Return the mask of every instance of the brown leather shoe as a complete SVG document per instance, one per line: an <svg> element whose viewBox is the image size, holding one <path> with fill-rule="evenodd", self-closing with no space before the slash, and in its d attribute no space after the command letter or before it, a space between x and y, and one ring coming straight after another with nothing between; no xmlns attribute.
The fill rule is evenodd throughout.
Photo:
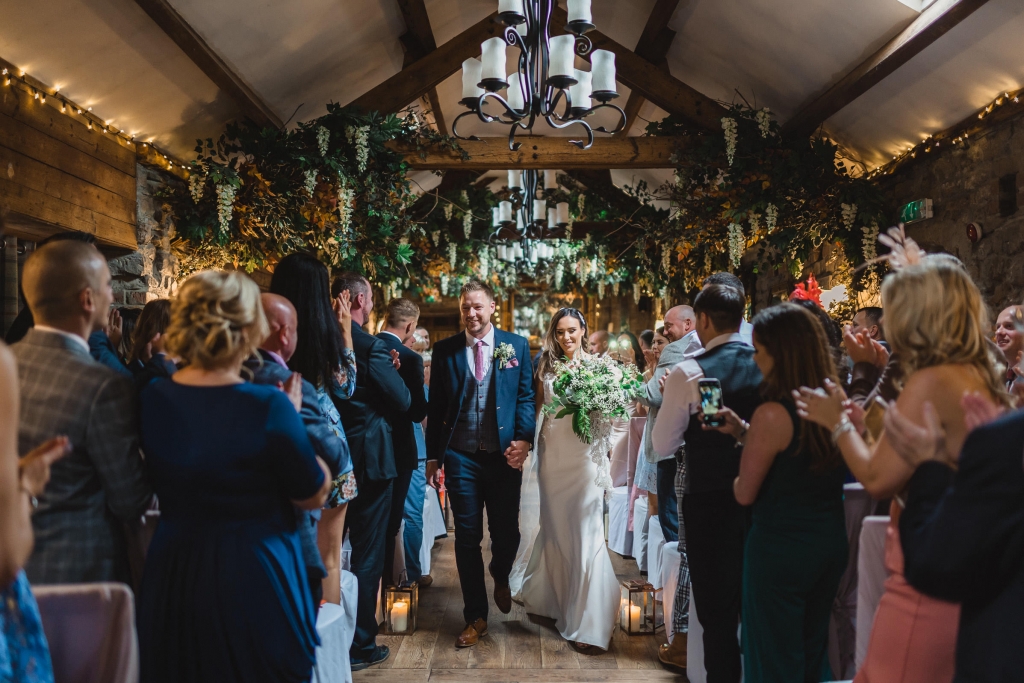
<svg viewBox="0 0 1024 683"><path fill-rule="evenodd" d="M686 669L687 663L687 634L677 633L670 644L664 644L659 647L659 659L665 666L680 669Z"/></svg>
<svg viewBox="0 0 1024 683"><path fill-rule="evenodd" d="M418 587L422 588L429 587L433 582L433 578L428 574L426 575L422 575L417 582Z"/></svg>
<svg viewBox="0 0 1024 683"><path fill-rule="evenodd" d="M487 635L488 631L486 622L482 619L477 619L474 623L468 624L458 637L455 646L458 648L466 648L476 645L480 638Z"/></svg>
<svg viewBox="0 0 1024 683"><path fill-rule="evenodd" d="M510 614L512 607L512 598L510 586L506 577L504 581L499 581L494 572L493 567L489 565L488 570L495 582L493 597L496 605L503 614Z"/></svg>

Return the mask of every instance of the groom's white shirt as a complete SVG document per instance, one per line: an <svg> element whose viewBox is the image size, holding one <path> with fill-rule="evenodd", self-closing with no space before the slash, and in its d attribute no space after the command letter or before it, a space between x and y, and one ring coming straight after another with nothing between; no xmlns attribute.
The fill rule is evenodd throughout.
<svg viewBox="0 0 1024 683"><path fill-rule="evenodd" d="M483 373L486 374L489 370L495 350L494 345L495 329L493 324L489 324L488 332L480 339L484 342L483 355ZM475 346L478 340L467 331L465 332L466 342L466 351L468 363L468 369L471 374L475 372Z"/></svg>

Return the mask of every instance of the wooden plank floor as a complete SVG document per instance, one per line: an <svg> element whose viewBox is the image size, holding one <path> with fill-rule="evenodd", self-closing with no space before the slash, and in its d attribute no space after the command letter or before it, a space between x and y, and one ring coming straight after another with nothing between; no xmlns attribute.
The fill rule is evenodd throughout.
<svg viewBox="0 0 1024 683"><path fill-rule="evenodd" d="M665 639L663 628L654 636L628 636L616 627L609 651L598 655L578 654L556 631L553 620L527 615L522 606L514 603L511 614L503 615L490 599L489 634L474 648L460 649L454 647L455 638L465 626L462 615L463 604L454 555L454 532L449 532L449 538L437 541L432 552L432 586L420 591L420 606L416 633L410 636L380 636L377 641L391 648L391 657L381 665L353 674L355 683L378 681L393 683L617 683L648 683L654 681L685 683L686 677L665 670L658 661L657 648ZM610 552L619 579L639 578L640 574L635 563ZM489 559L487 537L483 540L485 567ZM488 594L492 593L493 583L487 574Z"/></svg>

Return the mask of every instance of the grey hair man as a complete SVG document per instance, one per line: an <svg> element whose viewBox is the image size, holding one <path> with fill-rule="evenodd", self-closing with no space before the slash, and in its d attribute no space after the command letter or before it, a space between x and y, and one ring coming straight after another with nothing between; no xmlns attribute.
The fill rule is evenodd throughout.
<svg viewBox="0 0 1024 683"><path fill-rule="evenodd" d="M67 435L72 445L72 453L52 466L51 480L32 518L36 547L25 569L31 583L76 583L106 581L131 582L124 526L138 521L152 501L152 490L146 480L138 447L135 393L131 381L92 359L86 339L105 325L113 297L110 271L96 247L79 241L59 241L41 247L27 259L23 274L23 290L36 325L11 349L17 361L21 402L18 434L19 452L27 452L56 435Z"/></svg>

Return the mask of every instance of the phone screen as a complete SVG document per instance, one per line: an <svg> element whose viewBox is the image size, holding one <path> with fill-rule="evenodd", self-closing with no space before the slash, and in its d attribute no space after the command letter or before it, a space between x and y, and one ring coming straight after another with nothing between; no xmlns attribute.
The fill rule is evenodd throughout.
<svg viewBox="0 0 1024 683"><path fill-rule="evenodd" d="M716 417L719 411L722 407L722 391L720 383L717 379L705 379L699 381L698 386L700 394L700 404L705 423L711 426L721 426L722 420Z"/></svg>

